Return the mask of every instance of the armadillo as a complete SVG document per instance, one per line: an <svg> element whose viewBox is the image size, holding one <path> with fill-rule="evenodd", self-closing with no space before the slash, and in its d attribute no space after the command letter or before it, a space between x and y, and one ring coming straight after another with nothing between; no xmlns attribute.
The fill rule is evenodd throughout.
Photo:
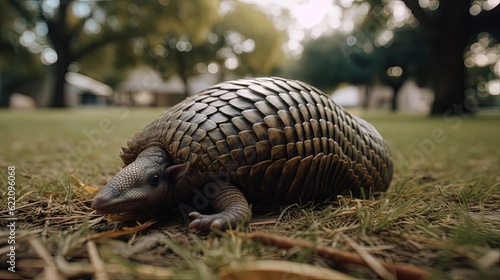
<svg viewBox="0 0 500 280"><path fill-rule="evenodd" d="M188 203L193 211L188 214L191 220L189 227L204 231L214 228L224 229L244 222L251 213L249 204L263 204L284 205L297 202L320 201L346 193L357 197L363 191L381 192L387 189L392 178L393 166L388 146L377 130L366 121L349 113L318 89L303 82L275 77L227 81L210 87L176 105L163 113L130 140L120 155L124 163L123 167L94 198L91 207L101 214L127 212L168 207L172 209ZM213 213L200 214L201 204L196 202L201 196L209 202Z"/></svg>

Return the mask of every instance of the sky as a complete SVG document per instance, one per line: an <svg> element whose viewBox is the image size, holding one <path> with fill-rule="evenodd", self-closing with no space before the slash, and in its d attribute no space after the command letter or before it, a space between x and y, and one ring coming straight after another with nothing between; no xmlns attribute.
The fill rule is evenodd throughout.
<svg viewBox="0 0 500 280"><path fill-rule="evenodd" d="M329 20L340 19L342 15L342 11L341 6L348 7L352 5L353 0L275 0L243 0L241 1L255 4L261 7L265 7L264 11L279 16L279 10L276 8L284 8L289 10L291 15L303 29L312 29L324 21Z"/></svg>
<svg viewBox="0 0 500 280"><path fill-rule="evenodd" d="M291 56L299 56L303 49L302 40L305 38L315 39L326 33L340 32L349 33L356 27L356 21L361 19L369 12L370 6L366 3L361 3L353 5L354 0L241 0L244 2L251 3L261 7L263 11L271 15L277 28L287 30L289 39L283 47L285 53ZM290 14L290 18L281 16L282 10L288 10Z"/></svg>
<svg viewBox="0 0 500 280"><path fill-rule="evenodd" d="M285 52L293 55L297 55L301 53L303 49L301 42L306 36L314 39L325 33L334 30L346 32L352 31L354 24L350 15L345 12L342 6L347 7L352 5L353 0L257 0L241 0L244 2L251 3L261 7L263 11L273 16L275 24L278 28L284 29L288 32L289 40L283 47ZM290 12L290 19L288 20L280 16L284 8Z"/></svg>

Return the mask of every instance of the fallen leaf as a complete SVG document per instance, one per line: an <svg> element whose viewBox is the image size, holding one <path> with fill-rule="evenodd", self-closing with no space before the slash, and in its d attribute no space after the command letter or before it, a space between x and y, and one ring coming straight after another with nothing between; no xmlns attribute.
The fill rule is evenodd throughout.
<svg viewBox="0 0 500 280"><path fill-rule="evenodd" d="M83 189L87 191L88 193L93 195L97 193L101 188L88 185L84 183L80 180L73 174L71 173L70 175L72 179L73 179L78 183L80 187L77 191L78 192L82 190Z"/></svg>
<svg viewBox="0 0 500 280"><path fill-rule="evenodd" d="M254 280L252 279L269 280L296 279L307 280L328 279L345 280L357 279L343 273L333 270L308 264L277 260L259 260L261 261L256 261L241 263L234 263L231 265L226 267L222 267L219 272L219 278L222 280Z"/></svg>

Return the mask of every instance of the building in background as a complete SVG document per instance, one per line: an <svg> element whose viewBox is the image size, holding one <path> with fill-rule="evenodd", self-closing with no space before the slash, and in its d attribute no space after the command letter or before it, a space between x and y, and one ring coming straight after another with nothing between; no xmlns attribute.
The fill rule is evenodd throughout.
<svg viewBox="0 0 500 280"><path fill-rule="evenodd" d="M376 108L389 109L391 105L391 101L393 94L391 87L382 85L377 85L369 87L369 95L366 94L367 88L364 86L349 86L343 87L335 91L331 95L332 99L338 104L344 107L362 107L365 101L368 108ZM403 84L397 98L397 110L401 112L419 113L426 114L430 112L431 105L434 97L431 89L418 87L416 83L410 79Z"/></svg>
<svg viewBox="0 0 500 280"><path fill-rule="evenodd" d="M113 99L114 104L130 106L172 106L182 101L185 97L186 86L178 75L172 75L167 80L163 80L160 74L152 69L144 66L138 68L131 72L128 78L117 86ZM197 93L206 88L219 82L219 76L212 74L200 74L187 78L187 90L189 96Z"/></svg>

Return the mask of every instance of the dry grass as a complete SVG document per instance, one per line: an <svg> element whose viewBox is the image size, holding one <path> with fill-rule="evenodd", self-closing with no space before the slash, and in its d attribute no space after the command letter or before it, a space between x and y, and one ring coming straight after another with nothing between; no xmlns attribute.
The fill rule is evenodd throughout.
<svg viewBox="0 0 500 280"><path fill-rule="evenodd" d="M119 149L137 131L159 114L162 110L104 111L40 111L23 113L0 111L0 180L2 205L0 209L0 278L5 279L146 279L185 278L216 279L225 268L258 260L285 260L338 270L358 278L378 278L391 279L393 272L377 264L379 259L387 263L410 265L429 271L431 279L498 279L500 275L499 263L500 245L500 117L456 118L429 118L383 114L364 114L366 118L378 128L390 144L396 165L395 176L389 191L376 197L371 194L362 199L344 197L319 205L291 205L276 213L259 213L252 220L248 229L234 232L213 232L202 236L190 231L179 217L141 224L116 221L94 214L89 207L93 195L71 178L71 173L87 184L101 187L120 168ZM16 166L16 274L8 271L8 200L6 191L8 166ZM339 258L335 261L322 255L319 248L336 249L359 256L366 265L349 264ZM280 236L314 245L309 248L294 246L288 248L280 247ZM279 239L270 243L244 236L244 232L271 234Z"/></svg>

